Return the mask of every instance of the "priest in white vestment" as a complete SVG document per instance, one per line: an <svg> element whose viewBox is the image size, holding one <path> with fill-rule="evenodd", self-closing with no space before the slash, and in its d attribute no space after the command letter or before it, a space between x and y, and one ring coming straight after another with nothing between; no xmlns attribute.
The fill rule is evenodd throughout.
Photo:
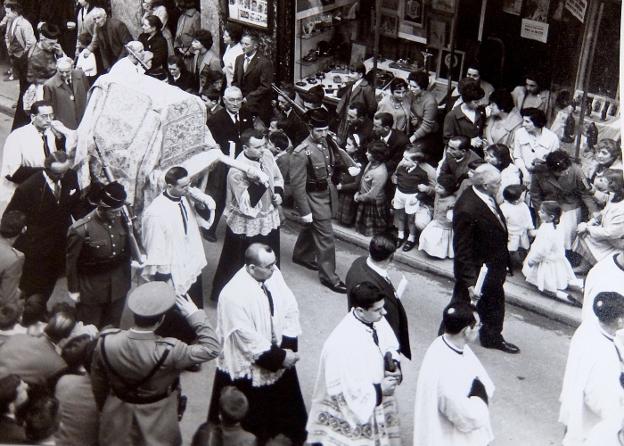
<svg viewBox="0 0 624 446"><path fill-rule="evenodd" d="M560 399L561 404L559 416L559 421L566 426L566 431L562 444L566 446L578 446L585 445L591 431L601 422L615 415L624 413L624 389L621 382L622 366L624 355L621 342L616 342L616 332L624 330L624 296L615 292L601 292L596 295L593 306L598 322L591 320L584 321L572 337Z"/></svg>
<svg viewBox="0 0 624 446"><path fill-rule="evenodd" d="M484 446L490 444L494 438L491 425L489 409L489 401L493 395L495 387L484 367L467 344L476 340L480 326L476 309L466 302L451 303L444 311L443 318L445 333L435 339L424 356L418 378L415 402L413 445L422 446Z"/></svg>
<svg viewBox="0 0 624 446"><path fill-rule="evenodd" d="M281 433L290 439L295 445L302 444L305 439L305 427L307 413L301 392L295 366L298 359L298 338L301 333L298 306L294 296L276 265L276 255L268 245L254 242L245 252L245 264L224 287L220 294L217 307L217 334L222 342L223 350L218 358L208 418L213 425L219 423L219 400L221 389L232 384L245 394L249 402L249 410L242 422L242 427L255 435L262 444Z"/></svg>
<svg viewBox="0 0 624 446"><path fill-rule="evenodd" d="M181 167L173 167L167 171L165 176L166 190L155 198L144 212L142 222L142 239L146 254L142 276L148 280L171 280L177 294L182 295L186 294L201 274L202 270L207 263L197 222L195 209L188 197L190 181L187 171Z"/></svg>
<svg viewBox="0 0 624 446"><path fill-rule="evenodd" d="M43 169L45 157L58 150L62 150L70 153L76 145L76 132L68 129L59 121L54 121L54 111L52 105L46 101L36 101L31 107L31 123L25 125L14 130L7 136L4 146L2 157L2 166L0 172L0 211L3 211L11 198L18 184L24 181L39 168ZM58 145L64 141L64 147Z"/></svg>
<svg viewBox="0 0 624 446"><path fill-rule="evenodd" d="M332 332L323 346L307 427L308 433L307 443L318 443L324 446L384 446L401 444L399 419L394 392L401 379L401 374L398 366L399 350L398 340L385 318L384 296L371 282L364 282L353 287L350 295L352 308Z"/></svg>
<svg viewBox="0 0 624 446"><path fill-rule="evenodd" d="M601 260L592 267L588 273L585 281L584 290L582 312L582 322L590 320L595 322L597 318L593 310L593 305L595 297L598 293L605 291L613 291L618 293L624 295L624 252L609 255Z"/></svg>

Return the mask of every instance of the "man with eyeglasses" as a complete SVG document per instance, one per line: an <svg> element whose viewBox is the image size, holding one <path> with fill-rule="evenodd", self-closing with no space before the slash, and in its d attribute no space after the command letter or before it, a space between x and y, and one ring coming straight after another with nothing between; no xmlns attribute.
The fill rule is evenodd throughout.
<svg viewBox="0 0 624 446"><path fill-rule="evenodd" d="M37 101L31 105L31 122L12 131L8 136L5 142L2 158L2 167L0 171L0 208L3 208L11 197L16 187L32 175L43 168L46 157L58 150L63 150L69 152L76 146L75 132L67 128L59 121L55 120L54 110L50 102L44 101Z"/></svg>
<svg viewBox="0 0 624 446"><path fill-rule="evenodd" d="M333 330L323 345L307 428L308 436L306 445L345 445L354 444L364 446L401 444L398 408L394 394L403 377L399 366L398 342L385 317L384 294L371 282L364 282L354 286L350 293L352 308Z"/></svg>
<svg viewBox="0 0 624 446"><path fill-rule="evenodd" d="M280 247L280 222L279 207L282 202L284 186L284 180L272 154L267 148L267 140L263 132L253 129L246 129L241 136L242 152L236 159L250 168L246 171L230 169L227 176L227 194L224 214L227 226L221 256L214 276L211 299L217 301L222 288L244 264L244 256L247 249L252 243L263 243L271 247L277 258L277 263L279 267Z"/></svg>
<svg viewBox="0 0 624 446"><path fill-rule="evenodd" d="M253 128L253 118L247 110L241 110L243 95L239 87L233 86L226 88L223 97L224 109L218 111L208 119L207 125L214 139L223 153L231 158L237 158L242 151L241 135L245 130ZM214 222L208 230L201 232L206 241L217 242L216 230L225 206L227 177L229 169L224 163L218 163L210 173L206 191L215 201L216 207Z"/></svg>
<svg viewBox="0 0 624 446"><path fill-rule="evenodd" d="M218 358L208 417L208 421L214 425L219 424L219 400L222 388L233 385L245 394L249 402L249 410L242 422L242 427L256 436L261 444L281 433L297 445L303 444L306 435L305 430L307 414L300 388L295 365L299 359L298 348L298 338L301 334L297 301L278 268L276 254L267 244L253 243L245 250L245 264L224 287L220 295L217 307L217 333L223 344L223 350Z"/></svg>
<svg viewBox="0 0 624 446"><path fill-rule="evenodd" d="M622 341L624 334L624 296L615 292L606 291L597 294L592 307L598 320L587 320L582 323L572 338L561 391L559 420L566 428L562 446L577 446L586 445L589 434L599 423L624 412L624 351Z"/></svg>
<svg viewBox="0 0 624 446"><path fill-rule="evenodd" d="M490 421L489 402L493 395L495 387L487 372L468 344L475 342L481 326L476 309L467 302L455 302L446 307L443 314L444 333L436 338L425 353L418 377L415 400L413 444L421 446L461 445L487 446L494 438Z"/></svg>

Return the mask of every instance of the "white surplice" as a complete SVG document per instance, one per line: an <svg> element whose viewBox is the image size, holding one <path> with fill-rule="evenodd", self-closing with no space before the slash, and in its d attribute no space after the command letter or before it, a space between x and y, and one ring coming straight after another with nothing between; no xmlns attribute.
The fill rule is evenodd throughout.
<svg viewBox="0 0 624 446"><path fill-rule="evenodd" d="M264 282L273 300L274 313L271 317L268 297L261 288L261 284L248 273L244 266L233 276L220 293L217 308L217 334L222 342L223 349L217 360L217 367L228 374L232 380L243 378L251 379L252 385L258 387L275 383L283 374L285 369L273 372L254 363L260 356L271 348L273 336L279 346L283 336L296 339L301 333L298 305L292 292L285 282L279 269L275 268L271 277Z"/></svg>
<svg viewBox="0 0 624 446"><path fill-rule="evenodd" d="M561 404L559 416L559 421L567 427L567 432L562 442L563 446L578 446L582 445L591 431L600 422L615 414L624 413L624 390L620 384L619 378L621 371L618 354L612 338L604 332L596 321L586 321L577 329L571 340L560 399Z"/></svg>
<svg viewBox="0 0 624 446"><path fill-rule="evenodd" d="M597 317L593 310L593 306L596 295L600 293L609 291L618 293L624 296L624 264L620 265L616 260L618 254L613 254L604 258L595 265L592 268L588 273L586 279L584 289L582 312L582 321L597 321Z"/></svg>
<svg viewBox="0 0 624 446"><path fill-rule="evenodd" d="M476 377L483 383L490 401L495 389L494 384L479 360L467 345L460 351L451 346L441 335L434 340L424 356L418 379L415 401L413 445L422 446L484 446L490 443L494 438L490 420L488 405L477 396L468 397L474 380Z"/></svg>
<svg viewBox="0 0 624 446"><path fill-rule="evenodd" d="M187 230L185 235L183 220L178 202L169 199L163 194L159 194L144 212L142 222L142 239L147 257L142 274L147 280L158 272L165 274L171 274L176 293L185 294L201 273L203 268L207 264L201 236L199 231L194 209L185 196L181 198L187 213Z"/></svg>
<svg viewBox="0 0 624 446"><path fill-rule="evenodd" d="M374 343L372 330L356 318L352 309L332 332L323 346L315 388L307 425L308 437L307 441L311 443L318 442L326 446L332 445L349 446L372 445L391 445L400 444L399 420L394 396L384 396L381 404L377 406L377 394L374 384L380 384L384 376L384 356L386 352L391 352L394 358L398 358L398 342L394 333L384 317L373 325L377 333L379 346Z"/></svg>

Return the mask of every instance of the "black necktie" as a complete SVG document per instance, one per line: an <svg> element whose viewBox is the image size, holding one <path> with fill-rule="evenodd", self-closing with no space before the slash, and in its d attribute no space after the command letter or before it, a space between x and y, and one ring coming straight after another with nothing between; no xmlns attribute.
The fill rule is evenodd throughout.
<svg viewBox="0 0 624 446"><path fill-rule="evenodd" d="M188 218L187 211L184 205L182 200L178 202L182 219L184 228L184 232L186 236L187 234L188 227L187 222Z"/></svg>
<svg viewBox="0 0 624 446"><path fill-rule="evenodd" d="M272 295L271 293L266 286L264 282L261 282L261 287L264 293L267 297L269 303L270 311L271 316L274 316L274 305Z"/></svg>
<svg viewBox="0 0 624 446"><path fill-rule="evenodd" d="M51 153L47 138L44 132L41 132L40 134L42 138L43 143L43 147L45 158L47 158Z"/></svg>
<svg viewBox="0 0 624 446"><path fill-rule="evenodd" d="M374 329L374 325L372 323L370 324L366 324L372 331L372 337L374 342L378 347L379 345L379 340L378 335L375 328Z"/></svg>

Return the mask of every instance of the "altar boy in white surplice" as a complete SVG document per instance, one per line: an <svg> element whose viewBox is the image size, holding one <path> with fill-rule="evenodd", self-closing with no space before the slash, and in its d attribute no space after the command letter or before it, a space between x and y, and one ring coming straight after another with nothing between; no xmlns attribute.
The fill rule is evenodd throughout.
<svg viewBox="0 0 624 446"><path fill-rule="evenodd" d="M394 395L395 388L401 382L401 373L397 362L399 345L393 331L384 317L384 296L375 285L369 282L363 282L352 289L350 294L351 310L332 332L324 344L307 426L308 434L307 443L340 446L389 446L401 444L398 412Z"/></svg>
<svg viewBox="0 0 624 446"><path fill-rule="evenodd" d="M413 445L422 446L484 446L490 444L494 437L492 432L488 405L494 391L494 385L479 360L466 343L475 341L479 330L478 316L474 307L464 302L451 303L444 311L443 318L445 333L435 339L425 354L418 378L415 402Z"/></svg>

